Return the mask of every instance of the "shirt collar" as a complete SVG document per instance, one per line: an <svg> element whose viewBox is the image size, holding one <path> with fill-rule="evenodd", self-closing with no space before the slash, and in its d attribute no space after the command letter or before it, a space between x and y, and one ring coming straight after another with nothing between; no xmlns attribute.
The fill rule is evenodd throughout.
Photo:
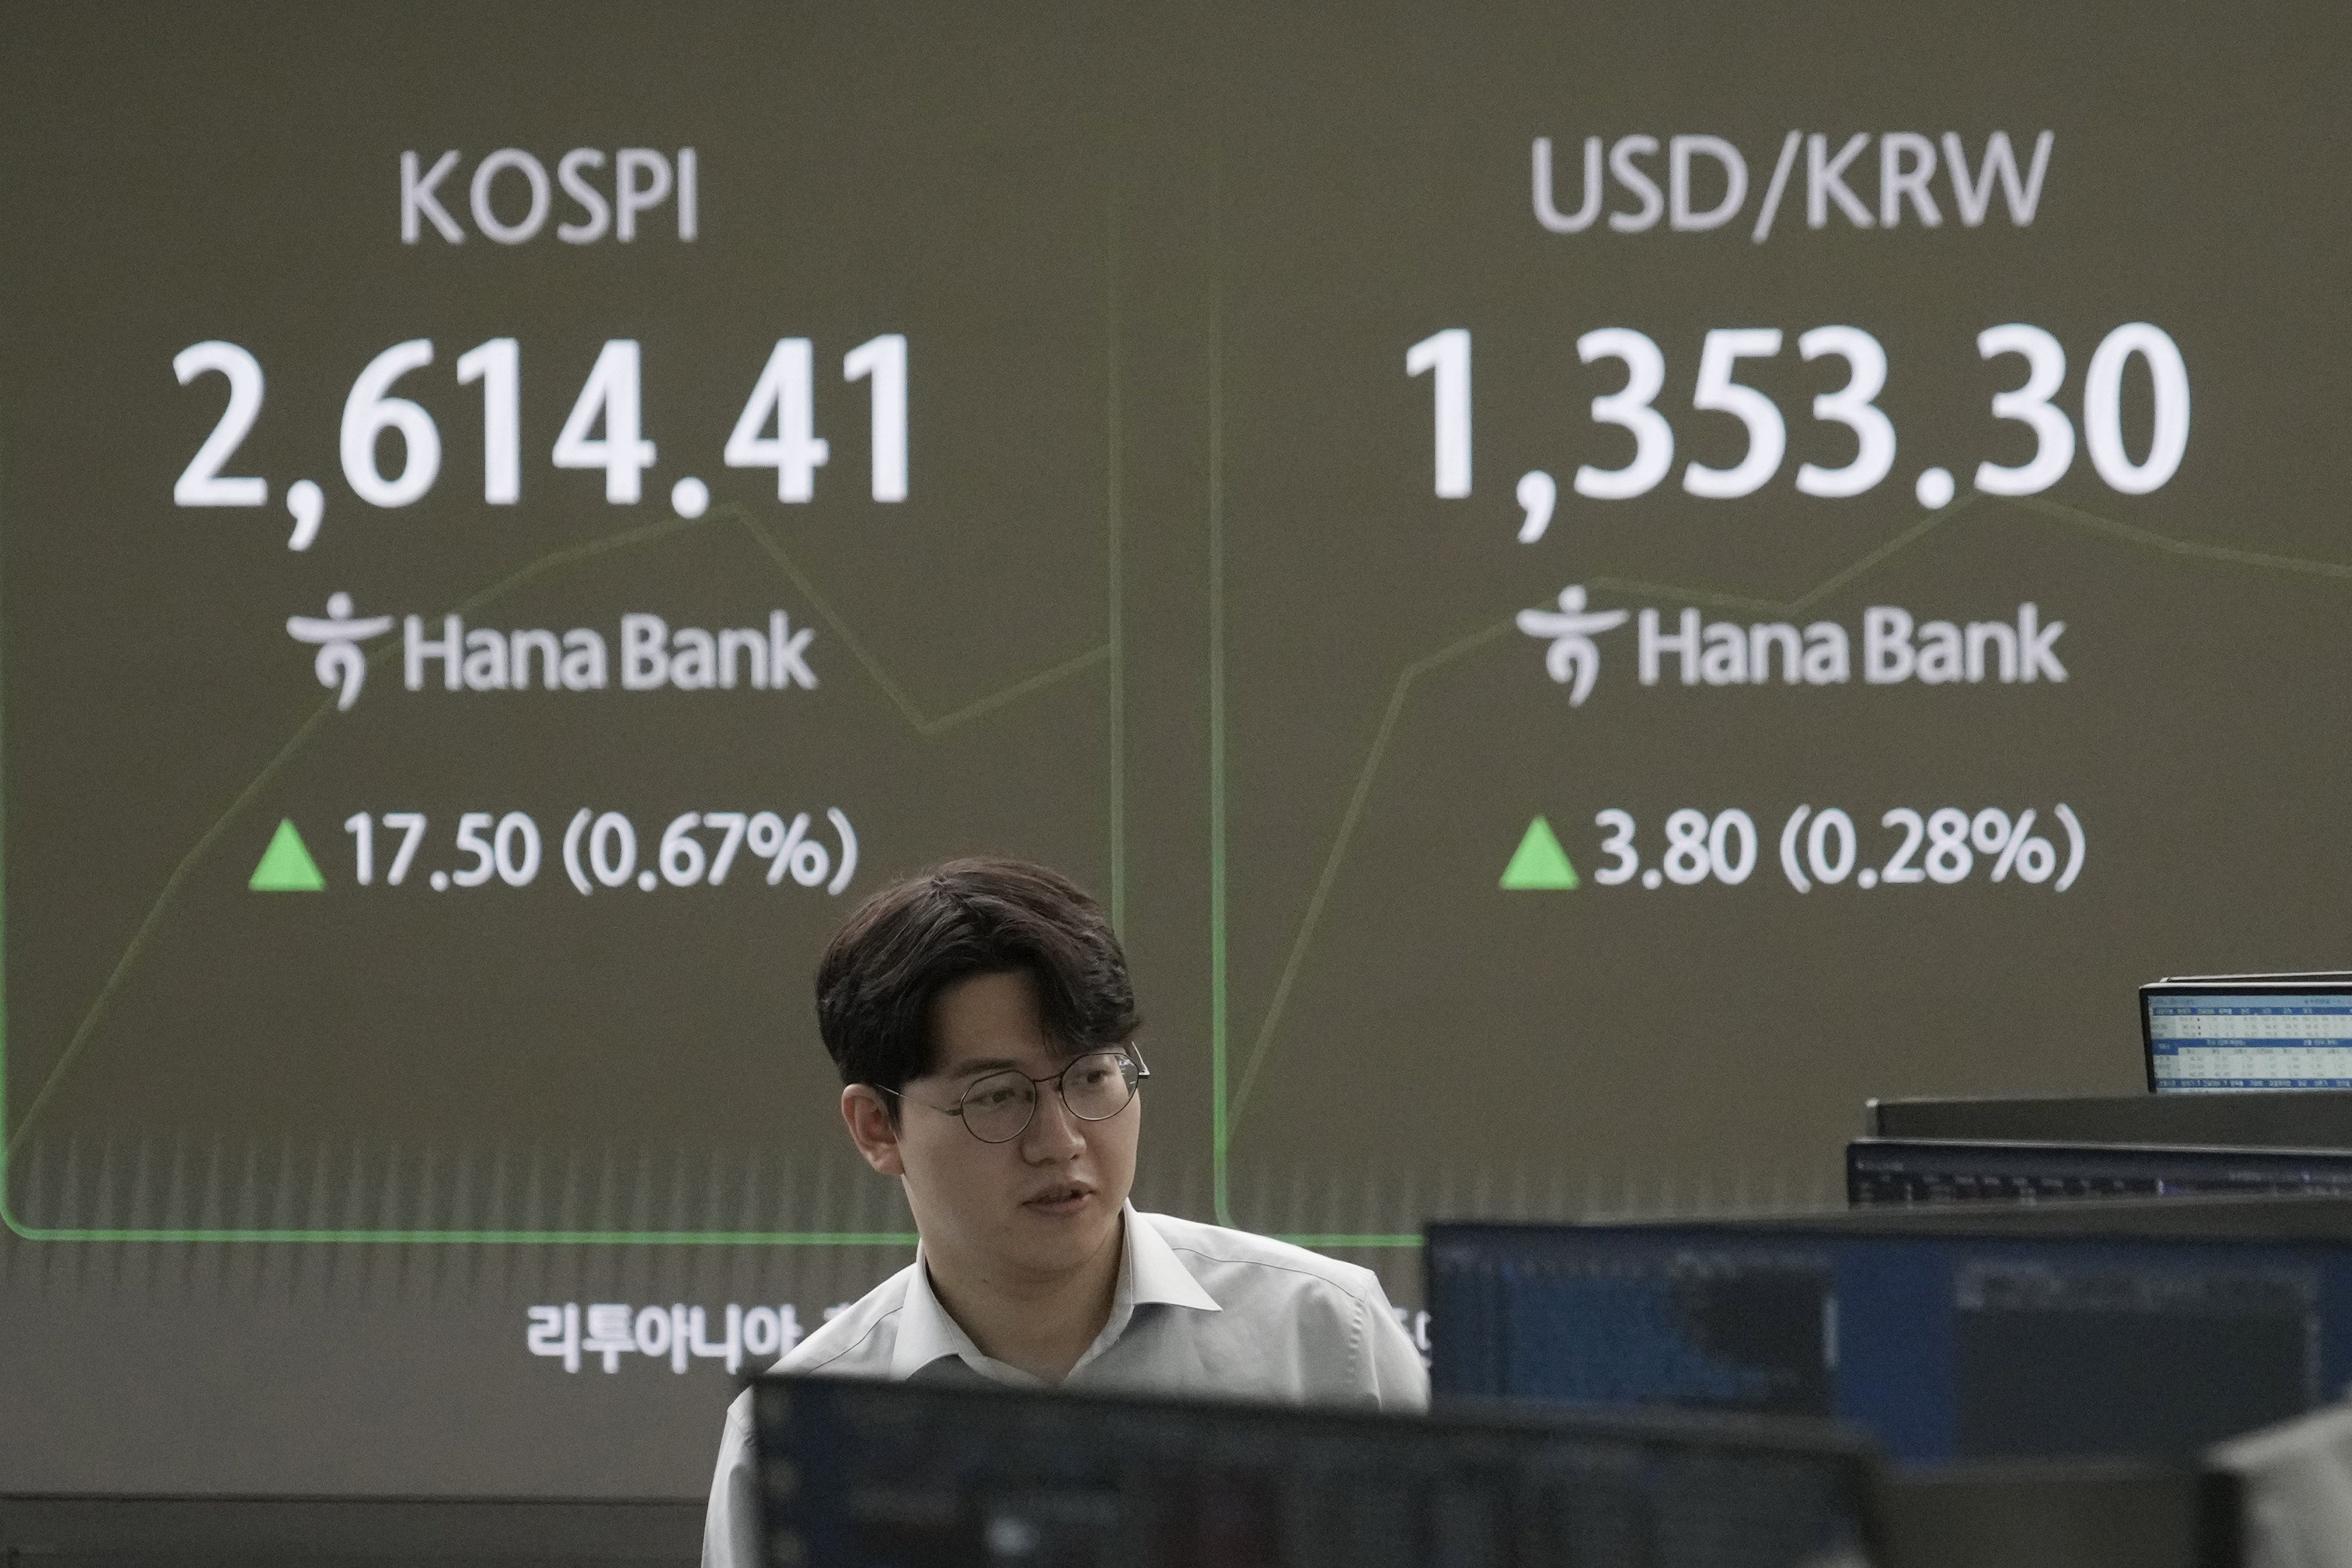
<svg viewBox="0 0 2352 1568"><path fill-rule="evenodd" d="M1219 1312L1223 1309L1191 1273L1155 1228L1129 1205L1125 1208L1126 1248L1113 1315L1118 1317L1119 1305L1163 1304Z"/></svg>
<svg viewBox="0 0 2352 1568"><path fill-rule="evenodd" d="M978 1370L992 1373L1001 1364L985 1356L940 1302L929 1283L922 1247L919 1241L916 1259L909 1271L904 1301L899 1311L889 1373L892 1380L905 1380L942 1357L957 1357Z"/></svg>
<svg viewBox="0 0 2352 1568"><path fill-rule="evenodd" d="M1129 1204L1123 1207L1123 1254L1110 1313L1100 1335L1073 1370L1073 1374L1108 1350L1129 1326L1136 1307L1156 1304L1221 1312L1221 1306L1194 1278L1155 1228ZM995 1380L1028 1386L1042 1386L1040 1380L985 1355L947 1311L931 1288L920 1243L898 1316L889 1376L903 1381L943 1357L954 1357Z"/></svg>

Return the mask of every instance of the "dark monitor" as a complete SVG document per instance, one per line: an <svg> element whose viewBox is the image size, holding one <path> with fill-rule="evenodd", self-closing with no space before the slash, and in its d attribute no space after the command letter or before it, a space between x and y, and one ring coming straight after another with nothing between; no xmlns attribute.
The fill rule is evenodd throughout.
<svg viewBox="0 0 2352 1568"><path fill-rule="evenodd" d="M2158 1094L2247 1090L2315 1090L2352 1089L2352 980L2338 973L2328 974L2202 977L2158 981L2140 987L2140 1007L2148 1087Z"/></svg>
<svg viewBox="0 0 2352 1568"><path fill-rule="evenodd" d="M1846 1155L1847 1197L1855 1206L2037 1202L2081 1198L2149 1197L2191 1194L2316 1193L2352 1194L2352 1150L2289 1150L1990 1141L1864 1139L1849 1142Z"/></svg>
<svg viewBox="0 0 2352 1568"><path fill-rule="evenodd" d="M1867 1106L1865 1131L1877 1137L2131 1143L2180 1143L2227 1147L2352 1148L2352 1090L2313 1090L2292 1094L2256 1091L2085 1097L1872 1100Z"/></svg>
<svg viewBox="0 0 2352 1568"><path fill-rule="evenodd" d="M1875 1205L1742 1218L1743 1227L1946 1237L2032 1236L2093 1237L2125 1236L2223 1241L2326 1241L2352 1245L2352 1195L2305 1194L2255 1195L2125 1196L2052 1199L2030 1203Z"/></svg>
<svg viewBox="0 0 2352 1568"><path fill-rule="evenodd" d="M1462 1226L1432 1226L1425 1255L1435 1389L1444 1399L1501 1397L1556 1405L1767 1413L1848 1422L1874 1434L1897 1459L1918 1462L2100 1455L2186 1461L2212 1441L2299 1414L2341 1394L2352 1372L2352 1245L2063 1234L1969 1236L1922 1226L1906 1232L1780 1225Z"/></svg>
<svg viewBox="0 0 2352 1568"><path fill-rule="evenodd" d="M783 1375L754 1381L755 1423L771 1568L865 1568L1003 1563L1050 1568L1417 1568L1640 1563L1664 1568L1778 1568L1870 1559L1876 1531L1870 1450L1853 1436L1818 1423L1498 1413L1443 1418Z"/></svg>

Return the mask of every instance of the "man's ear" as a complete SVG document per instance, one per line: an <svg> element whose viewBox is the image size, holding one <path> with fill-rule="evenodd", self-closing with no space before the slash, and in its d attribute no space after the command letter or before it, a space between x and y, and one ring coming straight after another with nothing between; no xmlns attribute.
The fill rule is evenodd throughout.
<svg viewBox="0 0 2352 1568"><path fill-rule="evenodd" d="M898 1140L898 1131L890 1119L887 1107L879 1091L866 1084L850 1084L844 1089L840 1101L841 1113L854 1142L873 1169L885 1175L902 1176L906 1173Z"/></svg>

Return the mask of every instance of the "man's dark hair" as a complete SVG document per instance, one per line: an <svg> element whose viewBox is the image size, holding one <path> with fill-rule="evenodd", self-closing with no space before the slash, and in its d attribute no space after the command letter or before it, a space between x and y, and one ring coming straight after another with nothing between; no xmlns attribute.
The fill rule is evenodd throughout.
<svg viewBox="0 0 2352 1568"><path fill-rule="evenodd" d="M929 1012L940 991L974 974L1024 972L1034 979L1044 1032L1067 1054L1124 1044L1139 1025L1123 951L1100 906L1068 879L1040 866L1005 858L976 858L952 860L885 888L868 898L835 934L820 960L814 985L820 1034L845 1084L866 1083L894 1091L928 1070L934 1058Z"/></svg>

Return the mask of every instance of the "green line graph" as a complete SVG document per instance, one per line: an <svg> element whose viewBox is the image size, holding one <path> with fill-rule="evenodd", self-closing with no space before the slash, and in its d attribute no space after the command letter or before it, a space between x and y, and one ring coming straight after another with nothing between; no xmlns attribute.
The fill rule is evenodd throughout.
<svg viewBox="0 0 2352 1568"><path fill-rule="evenodd" d="M913 1232L803 1232L536 1230L211 1229L27 1227L10 1216L8 1227L23 1239L53 1242L257 1244L260 1243L400 1245L759 1246L915 1247L919 1237Z"/></svg>
<svg viewBox="0 0 2352 1568"><path fill-rule="evenodd" d="M1107 529L1106 643L1108 653L1108 809L1109 838L1108 903L1113 932L1124 940L1126 930L1126 834L1125 576L1123 441L1125 437L1121 353L1122 315L1119 287L1120 192L1115 183L1105 197L1105 282L1106 509Z"/></svg>
<svg viewBox="0 0 2352 1568"><path fill-rule="evenodd" d="M1208 605L1210 952L1213 1215L1220 1225L1231 1226L1227 1074L1228 1051L1227 893L1225 763L1224 571L1223 353L1222 280L1213 274L1209 297L1208 426L1207 449ZM1221 255L1213 228L1211 255Z"/></svg>

